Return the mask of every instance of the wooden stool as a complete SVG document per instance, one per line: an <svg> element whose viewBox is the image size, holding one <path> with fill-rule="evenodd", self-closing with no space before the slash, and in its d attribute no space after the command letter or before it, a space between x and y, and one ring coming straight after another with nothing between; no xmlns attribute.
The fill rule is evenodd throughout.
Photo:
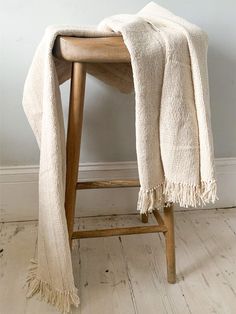
<svg viewBox="0 0 236 314"><path fill-rule="evenodd" d="M71 245L73 239L100 237L135 234L161 232L164 234L166 242L167 275L169 283L176 283L175 254L174 223L173 206L164 207L163 218L157 209L153 213L158 225L115 228L95 230L85 230L73 231L75 207L76 195L76 190L83 189L113 188L126 187L140 187L139 180L118 180L104 181L82 182L77 182L77 178L79 162L81 141L84 100L86 73L86 63L130 63L130 56L122 37L88 38L82 38L59 36L56 41L53 52L56 57L72 62L71 84L70 95L69 114L67 140L66 154L67 158L66 169L66 183L65 206L70 244ZM148 222L148 215L142 213L141 218L144 223Z"/></svg>

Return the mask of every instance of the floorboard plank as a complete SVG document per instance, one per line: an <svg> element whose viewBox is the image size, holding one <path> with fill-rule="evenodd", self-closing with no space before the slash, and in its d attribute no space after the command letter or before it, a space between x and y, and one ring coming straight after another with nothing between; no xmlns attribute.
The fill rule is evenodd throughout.
<svg viewBox="0 0 236 314"><path fill-rule="evenodd" d="M159 235L152 234L154 235L144 235L122 236L121 239L121 244L123 248L123 252L126 262L131 284L136 302L138 313L182 313L189 313L186 303L177 284L173 285L167 283L166 270L165 254Z"/></svg>
<svg viewBox="0 0 236 314"><path fill-rule="evenodd" d="M200 210L175 212L177 283L172 285L167 283L164 237L160 234L131 235L127 236L105 238L73 240L72 260L76 284L79 290L82 305L77 309L73 309L72 314L173 314L206 314L210 313L225 314L236 314L236 209ZM53 307L40 301L36 297L26 300L25 292L22 288L30 258L34 256L37 236L37 222L24 222L20 223L0 223L0 314L59 314ZM74 220L81 229L85 229L142 225L138 216L132 215L107 217L89 217ZM150 215L149 224L155 223Z"/></svg>
<svg viewBox="0 0 236 314"><path fill-rule="evenodd" d="M198 217L197 215L188 215L189 220L190 219L194 226L194 230L196 234L199 238L201 242L207 250L212 262L213 262L219 271L216 275L220 281L217 284L217 290L222 292L222 286L229 288L230 291L226 291L226 297L222 296L226 301L228 298L229 310L236 314L236 237L228 227L227 223L223 220L221 215L207 215Z"/></svg>
<svg viewBox="0 0 236 314"><path fill-rule="evenodd" d="M131 314L136 314L128 282L125 265L122 256L118 238L116 237L109 237L111 238L88 239L80 239L79 256L73 256L73 264L80 263L80 269L75 270L75 279L79 287L81 300L80 313L83 314L93 314L91 313L102 314L120 314L124 313ZM108 221L100 224L102 226L110 226L113 224ZM88 223L91 228L96 221L92 219ZM84 221L80 220L80 228L84 229ZM78 313L75 309L73 313Z"/></svg>
<svg viewBox="0 0 236 314"><path fill-rule="evenodd" d="M26 299L26 292L23 288L27 273L29 262L34 253L37 234L37 223L4 223L1 230L0 243L1 250L3 250L0 254L0 313L8 314L17 313L21 314L25 313L27 300Z"/></svg>
<svg viewBox="0 0 236 314"><path fill-rule="evenodd" d="M236 237L236 210L234 209L228 209L230 210L226 210L218 211L218 213L222 218L235 237Z"/></svg>
<svg viewBox="0 0 236 314"><path fill-rule="evenodd" d="M223 284L221 275L219 277L220 270L214 259L214 255L220 252L222 248L219 247L211 252L206 246L204 241L200 238L196 227L192 221L190 216L195 216L197 212L189 214L186 212L178 215L178 222L176 223L177 237L179 239L181 254L178 255L178 262L181 267L181 271L183 280L179 282L184 292L187 301L193 313L234 313L232 311L234 306L232 302L234 299L231 289ZM206 210L205 214L199 214L199 217L203 217L207 219L208 212ZM205 226L199 223L199 233Z"/></svg>

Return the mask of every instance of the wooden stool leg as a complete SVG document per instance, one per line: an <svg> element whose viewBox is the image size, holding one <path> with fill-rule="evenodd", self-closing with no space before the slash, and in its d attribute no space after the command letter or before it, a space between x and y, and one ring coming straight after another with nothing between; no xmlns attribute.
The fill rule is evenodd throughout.
<svg viewBox="0 0 236 314"><path fill-rule="evenodd" d="M82 129L83 112L84 98L86 75L86 65L82 63L75 62L72 66L71 84L70 97L69 112L68 127L67 139L66 152L66 182L65 203L65 207L68 230L70 245L71 247L72 241L72 237L74 221L74 217L76 197L76 187L78 171L80 153L80 149Z"/></svg>
<svg viewBox="0 0 236 314"><path fill-rule="evenodd" d="M176 275L175 254L175 245L174 224L174 220L173 205L171 205L167 207L164 207L164 221L166 226L168 230L165 234L166 246L166 251L167 271L167 278L169 283L175 283L176 281Z"/></svg>
<svg viewBox="0 0 236 314"><path fill-rule="evenodd" d="M144 223L148 223L148 213L144 214L141 214L141 221Z"/></svg>

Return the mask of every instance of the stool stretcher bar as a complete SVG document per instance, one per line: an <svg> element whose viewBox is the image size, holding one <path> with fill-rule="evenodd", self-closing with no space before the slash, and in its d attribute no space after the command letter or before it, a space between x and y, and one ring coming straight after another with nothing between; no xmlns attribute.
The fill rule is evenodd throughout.
<svg viewBox="0 0 236 314"><path fill-rule="evenodd" d="M132 187L140 187L140 185L139 180L111 180L107 181L93 181L81 182L77 182L76 188L77 190L84 189L92 189L109 188L113 188Z"/></svg>
<svg viewBox="0 0 236 314"><path fill-rule="evenodd" d="M100 229L90 230L74 231L72 235L72 239L90 238L103 237L114 236L125 235L138 234L151 233L162 232L164 233L168 231L167 227L166 227L162 218L158 210L154 210L153 213L158 223L158 225L141 226L128 227L114 228Z"/></svg>
<svg viewBox="0 0 236 314"><path fill-rule="evenodd" d="M102 229L92 230L74 231L72 235L72 239L91 238L101 237L116 236L123 235L140 234L151 233L162 232L166 232L167 230L166 226L162 226L155 225L151 226L146 226L126 227L116 228Z"/></svg>

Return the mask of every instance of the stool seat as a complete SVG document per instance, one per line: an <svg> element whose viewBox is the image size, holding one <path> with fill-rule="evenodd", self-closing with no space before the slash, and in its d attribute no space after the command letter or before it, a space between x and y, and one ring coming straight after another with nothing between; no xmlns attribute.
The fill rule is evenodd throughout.
<svg viewBox="0 0 236 314"><path fill-rule="evenodd" d="M102 63L130 63L130 55L127 49L121 36L113 37L86 38L71 37L64 36L58 36L55 42L53 53L57 58L63 59L67 61L76 62Z"/></svg>

